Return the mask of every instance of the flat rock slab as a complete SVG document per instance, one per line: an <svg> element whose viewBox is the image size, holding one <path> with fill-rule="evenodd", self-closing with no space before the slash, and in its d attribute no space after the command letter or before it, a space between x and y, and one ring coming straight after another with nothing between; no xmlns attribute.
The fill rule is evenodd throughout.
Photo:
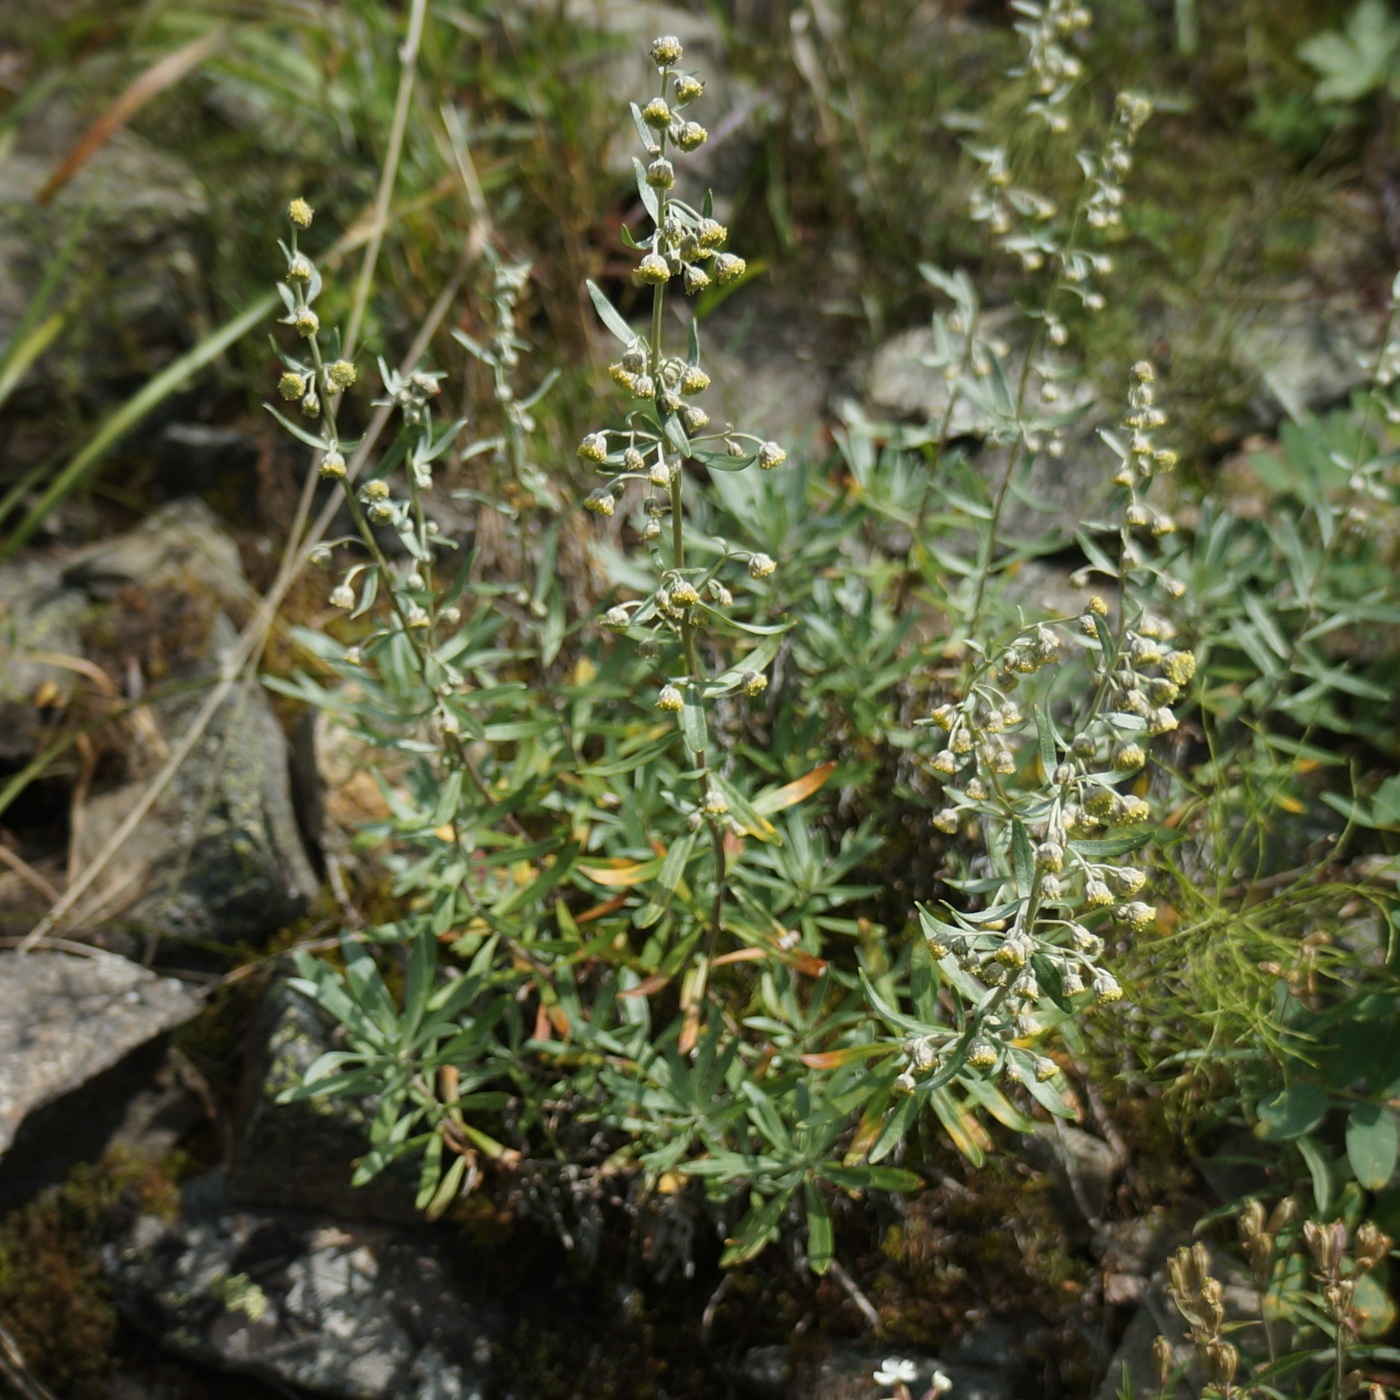
<svg viewBox="0 0 1400 1400"><path fill-rule="evenodd" d="M28 954L0 953L0 1156L8 1149L25 1115L77 1088L156 1037L192 1018L200 1010L200 999L179 981L160 977L118 955L98 951L87 957L38 949Z"/></svg>
<svg viewBox="0 0 1400 1400"><path fill-rule="evenodd" d="M345 1400L481 1400L489 1378L492 1348L504 1331L499 1309L466 1297L444 1244L421 1231L347 1226L309 1215L239 1209L229 1201L218 1173L187 1186L176 1221L141 1216L127 1239L108 1248L103 1261L118 1304L132 1322L170 1351L203 1364Z"/></svg>

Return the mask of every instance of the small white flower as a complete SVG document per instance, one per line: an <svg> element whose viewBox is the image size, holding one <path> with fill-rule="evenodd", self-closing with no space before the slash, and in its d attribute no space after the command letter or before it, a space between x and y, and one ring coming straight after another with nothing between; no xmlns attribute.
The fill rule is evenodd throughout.
<svg viewBox="0 0 1400 1400"><path fill-rule="evenodd" d="M918 1380L918 1369L915 1363L904 1358L890 1357L884 1360L880 1368L874 1372L873 1378L878 1384L889 1385L900 1383L910 1384Z"/></svg>

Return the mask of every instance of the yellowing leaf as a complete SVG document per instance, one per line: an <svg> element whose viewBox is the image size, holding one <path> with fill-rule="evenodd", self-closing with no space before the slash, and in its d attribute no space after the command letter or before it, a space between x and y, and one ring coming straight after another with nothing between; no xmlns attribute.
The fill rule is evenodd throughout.
<svg viewBox="0 0 1400 1400"><path fill-rule="evenodd" d="M777 789L759 794L753 804L756 810L767 815L795 806L820 789L827 781L837 766L835 762L828 762L820 765L802 777Z"/></svg>
<svg viewBox="0 0 1400 1400"><path fill-rule="evenodd" d="M613 888L630 888L652 879L660 868L661 861L657 860L638 862L619 857L596 864L578 867L580 873L594 883Z"/></svg>

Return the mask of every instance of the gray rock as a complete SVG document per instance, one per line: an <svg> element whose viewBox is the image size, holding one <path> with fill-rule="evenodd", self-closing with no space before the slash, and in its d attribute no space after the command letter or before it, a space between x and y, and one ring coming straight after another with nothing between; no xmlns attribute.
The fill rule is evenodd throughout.
<svg viewBox="0 0 1400 1400"><path fill-rule="evenodd" d="M199 1363L348 1400L481 1400L490 1379L492 1345L504 1332L497 1308L472 1301L462 1289L446 1247L418 1232L343 1226L312 1216L239 1210L229 1202L216 1173L185 1188L180 1215L171 1224L150 1215L139 1218L128 1236L106 1250L103 1263L118 1305L129 1319L168 1350Z"/></svg>
<svg viewBox="0 0 1400 1400"><path fill-rule="evenodd" d="M81 630L92 611L90 599L63 585L61 563L47 559L25 560L0 569L0 760L19 766L33 756L43 744L48 713L68 701L79 676L72 662L81 660Z"/></svg>
<svg viewBox="0 0 1400 1400"><path fill-rule="evenodd" d="M0 1156L9 1147L22 1120L28 1114L74 1090L144 1044L195 1016L201 1001L179 981L158 977L129 960L104 951L81 957L42 949L26 954L0 952Z"/></svg>
<svg viewBox="0 0 1400 1400"><path fill-rule="evenodd" d="M1038 539L1052 530L1069 539L1108 494L1116 460L1098 436L1098 429L1112 422L1114 407L1096 405L1092 388L1084 381L1072 381L1053 412L1083 411L1083 415L1064 429L1065 451L1058 459L1043 453L1021 464L1003 510L1002 536L1014 540ZM926 427L936 436L951 401L951 386L934 360L935 340L929 328L915 328L896 335L875 350L864 373L863 404L846 410L847 416L890 420ZM1024 323L1004 308L987 312L982 332L1003 335L1010 347L1005 357L1006 373L1014 391L1027 348ZM991 420L964 395L952 400L948 439L981 442L991 430ZM973 458L992 491L998 487L1008 459L1006 448L977 450Z"/></svg>
<svg viewBox="0 0 1400 1400"><path fill-rule="evenodd" d="M845 347L834 318L823 316L811 306L798 304L766 288L746 289L717 310L703 322L703 362L713 381L702 402L716 423L732 422L735 427L781 443L791 451L810 450L827 427L829 402L842 367Z"/></svg>
<svg viewBox="0 0 1400 1400"><path fill-rule="evenodd" d="M351 1186L353 1163L367 1151L370 1113L364 1105L343 1099L276 1103L279 1093L298 1086L311 1063L332 1046L332 1023L315 1005L282 980L273 984L265 995L250 1034L228 1175L228 1192L233 1199L265 1206L321 1211L339 1218L414 1223L422 1218L414 1204L419 1173L413 1159L402 1159L363 1187Z"/></svg>
<svg viewBox="0 0 1400 1400"><path fill-rule="evenodd" d="M235 686L208 726L189 760L92 887L85 910L88 923L100 917L113 935L231 943L262 940L299 915L317 885L299 834L290 793L286 740L261 688L256 682ZM166 681L189 682L189 688L154 699L140 711L145 751L128 753L129 781L90 797L82 806L74 840L76 861L82 866L96 855L144 792L149 776L189 725L236 633L221 607L247 592L235 547L199 503L177 502L131 533L78 554L62 575L65 583L92 602L112 605L96 612L96 629L119 626L126 589L177 608L176 634L162 659ZM160 627L160 609L153 604L152 627Z"/></svg>
<svg viewBox="0 0 1400 1400"><path fill-rule="evenodd" d="M1373 348L1381 326L1373 308L1362 304L1358 297L1321 297L1305 283L1284 290L1278 297L1255 308L1237 328L1231 348L1235 361L1258 378L1260 389L1251 408L1261 426L1274 427L1285 413L1291 417L1337 404L1368 379L1360 360L1364 351Z"/></svg>
<svg viewBox="0 0 1400 1400"><path fill-rule="evenodd" d="M793 1362L791 1350L787 1345L776 1344L752 1348L741 1357L732 1374L732 1379L739 1392L750 1400L786 1400L793 1375Z"/></svg>
<svg viewBox="0 0 1400 1400"><path fill-rule="evenodd" d="M67 273L69 284L84 287L83 314L75 333L64 338L64 355L78 359L85 384L131 374L134 349L152 365L166 361L196 337L203 312L193 235L208 211L204 191L185 164L124 129L103 144L48 206L37 206L35 198L84 133L87 122L70 102L56 97L22 124L14 147L0 164L0 344L10 338L42 276L76 217L91 206L91 219L78 256ZM31 370L30 383L40 383L43 370Z"/></svg>
<svg viewBox="0 0 1400 1400"><path fill-rule="evenodd" d="M1080 1129L1068 1126L1056 1120L1053 1124L1040 1125L1022 1139L1023 1148L1033 1164L1051 1173L1067 1225L1078 1219L1087 1227L1074 1232L1087 1242L1093 1229L1098 1229L1104 1217L1115 1177L1121 1164L1117 1155L1107 1143Z"/></svg>
<svg viewBox="0 0 1400 1400"><path fill-rule="evenodd" d="M95 601L110 601L122 587L135 584L145 588L190 588L197 585L213 593L222 602L235 605L248 602L250 594L235 543L219 527L208 507L194 497L171 502L131 531L76 551L63 566L62 581L68 588L81 591Z"/></svg>
<svg viewBox="0 0 1400 1400"><path fill-rule="evenodd" d="M1124 1386L1130 1386L1132 1395L1155 1395L1159 1390L1154 1345L1158 1336L1166 1336L1171 1344L1175 1366L1193 1368L1194 1354L1183 1321L1165 1295L1163 1277L1154 1279L1131 1318L1093 1400L1117 1400Z"/></svg>

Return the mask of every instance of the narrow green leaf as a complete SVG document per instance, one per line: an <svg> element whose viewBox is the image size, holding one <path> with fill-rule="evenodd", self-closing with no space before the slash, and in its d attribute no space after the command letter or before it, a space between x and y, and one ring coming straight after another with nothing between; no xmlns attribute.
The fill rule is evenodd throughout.
<svg viewBox="0 0 1400 1400"><path fill-rule="evenodd" d="M674 840L663 862L647 903L634 917L634 924L640 928L649 928L659 921L669 905L683 877L688 860L698 835L688 832Z"/></svg>
<svg viewBox="0 0 1400 1400"><path fill-rule="evenodd" d="M646 170L639 158L633 157L633 164L639 196L654 224L660 225L659 205L656 191L647 183Z"/></svg>
<svg viewBox="0 0 1400 1400"><path fill-rule="evenodd" d="M601 319L618 340L625 345L629 345L639 337L593 281L589 280L586 284L591 300Z"/></svg>
<svg viewBox="0 0 1400 1400"><path fill-rule="evenodd" d="M0 561L10 556L24 544L56 505L78 488L110 448L171 393L182 387L192 376L268 315L275 305L275 295L269 292L162 370L108 418L82 448L55 477L13 532L0 545Z"/></svg>
<svg viewBox="0 0 1400 1400"><path fill-rule="evenodd" d="M698 757L706 753L708 739L703 697L699 686L692 681L685 687L684 704L680 717L680 727L685 744L690 753Z"/></svg>
<svg viewBox="0 0 1400 1400"><path fill-rule="evenodd" d="M1296 1144L1308 1168L1312 1180L1317 1216L1324 1218L1330 1210L1332 1191L1332 1173L1329 1159L1319 1144L1311 1136L1304 1135L1297 1139Z"/></svg>
<svg viewBox="0 0 1400 1400"><path fill-rule="evenodd" d="M807 1252L809 1267L814 1274L822 1276L829 1270L834 1258L834 1231L829 1210L818 1189L809 1178L803 1182L808 1233Z"/></svg>
<svg viewBox="0 0 1400 1400"><path fill-rule="evenodd" d="M1023 822L1019 819L1014 819L1012 827L1012 844L1013 868L1019 893L1023 899L1029 897L1034 887L1034 856L1028 832Z"/></svg>

